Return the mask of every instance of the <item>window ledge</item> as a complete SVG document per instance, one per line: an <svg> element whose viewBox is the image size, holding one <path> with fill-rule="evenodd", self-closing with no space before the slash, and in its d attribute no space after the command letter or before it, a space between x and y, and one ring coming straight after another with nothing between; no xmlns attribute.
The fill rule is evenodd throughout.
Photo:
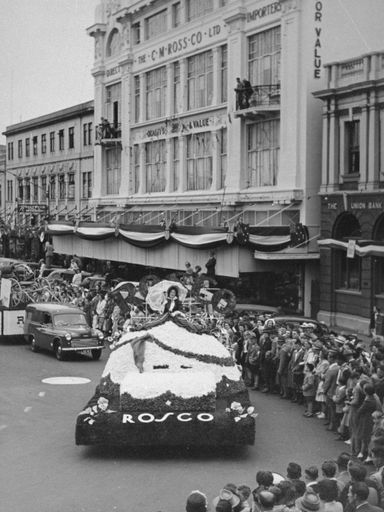
<svg viewBox="0 0 384 512"><path fill-rule="evenodd" d="M350 173L348 174L342 174L341 177L345 183L346 182L355 181L359 179L360 177L360 173Z"/></svg>
<svg viewBox="0 0 384 512"><path fill-rule="evenodd" d="M341 294L351 295L360 296L362 295L361 291L356 290L344 289L336 289L335 292Z"/></svg>

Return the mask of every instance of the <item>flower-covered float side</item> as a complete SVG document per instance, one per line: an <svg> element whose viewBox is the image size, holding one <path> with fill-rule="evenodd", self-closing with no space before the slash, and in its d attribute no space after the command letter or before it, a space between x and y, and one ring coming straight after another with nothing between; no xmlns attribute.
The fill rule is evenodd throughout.
<svg viewBox="0 0 384 512"><path fill-rule="evenodd" d="M80 445L98 444L117 445L224 445L253 444L255 435L255 414L239 370L229 352L214 336L201 332L184 318L167 314L156 321L146 324L141 329L124 334L111 348L111 352L94 395L77 417L76 432L76 443Z"/></svg>

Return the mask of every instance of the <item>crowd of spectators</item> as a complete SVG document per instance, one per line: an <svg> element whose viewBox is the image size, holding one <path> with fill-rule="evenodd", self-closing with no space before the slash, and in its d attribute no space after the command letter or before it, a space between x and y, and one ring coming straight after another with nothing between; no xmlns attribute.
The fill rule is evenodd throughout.
<svg viewBox="0 0 384 512"><path fill-rule="evenodd" d="M187 498L185 512L205 512L209 510L213 512L368 512L379 512L383 510L384 504L384 493L383 478L384 460L383 453L375 450L373 454L376 468L373 472L368 472L367 466L353 458L349 452L342 452L336 460L325 460L320 467L310 466L303 470L297 462L289 462L285 476L268 470L257 471L254 482L250 486L246 484L237 485L233 483L225 484L217 496L210 501L204 492L196 490L191 492Z"/></svg>

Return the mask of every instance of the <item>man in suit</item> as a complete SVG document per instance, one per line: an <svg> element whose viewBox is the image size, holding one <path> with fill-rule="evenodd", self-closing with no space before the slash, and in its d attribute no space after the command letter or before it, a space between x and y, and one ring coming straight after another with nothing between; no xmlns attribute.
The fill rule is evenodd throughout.
<svg viewBox="0 0 384 512"><path fill-rule="evenodd" d="M335 431L337 430L336 417L336 405L333 400L337 385L337 379L339 371L338 353L334 351L330 351L328 355L328 360L330 365L325 374L324 379L324 391L326 398L327 416L328 420L326 424L328 424L327 430Z"/></svg>
<svg viewBox="0 0 384 512"><path fill-rule="evenodd" d="M372 505L368 502L369 490L368 485L364 482L354 482L350 487L348 494L348 500L350 504L353 503L355 512L379 512L383 510L380 507Z"/></svg>

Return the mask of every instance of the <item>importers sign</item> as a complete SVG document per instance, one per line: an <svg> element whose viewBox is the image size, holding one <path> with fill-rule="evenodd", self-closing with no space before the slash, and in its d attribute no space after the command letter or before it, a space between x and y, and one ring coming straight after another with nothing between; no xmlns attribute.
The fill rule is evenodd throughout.
<svg viewBox="0 0 384 512"><path fill-rule="evenodd" d="M20 213L29 214L33 214L46 213L48 208L46 204L36 204L22 203L18 205L18 212Z"/></svg>

